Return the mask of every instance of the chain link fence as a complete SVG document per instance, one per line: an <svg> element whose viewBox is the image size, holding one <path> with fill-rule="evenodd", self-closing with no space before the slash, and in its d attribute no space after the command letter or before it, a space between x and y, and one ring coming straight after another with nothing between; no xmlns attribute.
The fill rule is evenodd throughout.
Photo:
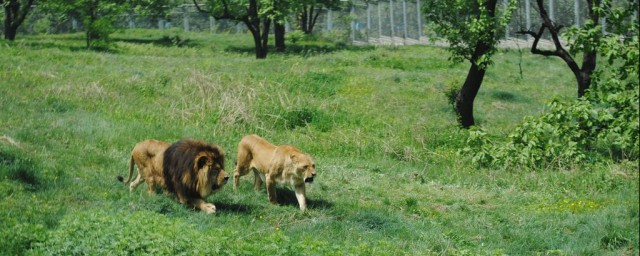
<svg viewBox="0 0 640 256"><path fill-rule="evenodd" d="M322 10L313 32L322 34L333 39L356 44L374 44L403 45L423 43L429 43L428 39L435 34L424 17L422 10L424 4L418 0L399 0L377 1L353 0L340 10ZM163 17L140 16L133 14L123 14L116 17L115 27L121 29L143 28L150 29L165 29L176 28L192 32L221 33L247 33L247 29L243 23L229 20L217 20L200 12L192 5L185 4L174 9L167 15ZM82 21L73 18L61 19L56 16L39 11L36 5L20 28L19 34L58 33L66 33L84 31ZM519 35L515 32L528 29L536 31L542 22L539 17L535 0L519 0L511 21L506 29L505 38L527 40L526 36ZM558 23L567 27L573 25L582 25L587 14L586 1L576 0L549 0L545 3L551 17ZM295 19L290 19L287 23L286 27L288 31L296 30ZM506 8L507 0L502 0L502 8Z"/></svg>

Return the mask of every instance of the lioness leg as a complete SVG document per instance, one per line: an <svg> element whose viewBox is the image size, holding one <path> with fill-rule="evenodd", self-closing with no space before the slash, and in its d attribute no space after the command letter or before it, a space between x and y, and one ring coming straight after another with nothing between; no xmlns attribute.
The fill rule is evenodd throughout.
<svg viewBox="0 0 640 256"><path fill-rule="evenodd" d="M305 211L306 209L305 187L305 186L303 183L302 185L298 185L295 187L295 191L296 197L298 201L299 205L301 211Z"/></svg>
<svg viewBox="0 0 640 256"><path fill-rule="evenodd" d="M276 185L276 183L274 179L269 175L267 175L266 178L266 185L269 201L273 204L277 204Z"/></svg>
<svg viewBox="0 0 640 256"><path fill-rule="evenodd" d="M238 191L238 186L240 183L240 177L241 177L248 174L246 173L249 173L249 166L251 163L251 159L246 159L246 156L243 158L240 157L241 153L238 153L238 161L236 165L236 169L233 172L233 191Z"/></svg>
<svg viewBox="0 0 640 256"><path fill-rule="evenodd" d="M257 170L253 170L254 174L254 187L255 191L260 191L263 181L265 178L264 174L262 174L258 171Z"/></svg>

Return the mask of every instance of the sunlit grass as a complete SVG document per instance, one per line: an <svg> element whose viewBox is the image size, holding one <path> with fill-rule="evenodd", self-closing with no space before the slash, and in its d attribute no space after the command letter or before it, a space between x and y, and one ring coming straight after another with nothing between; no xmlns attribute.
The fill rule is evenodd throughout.
<svg viewBox="0 0 640 256"><path fill-rule="evenodd" d="M270 55L266 60L254 60L249 36L168 31L138 30L115 34L114 48L108 51L86 51L82 35L34 36L0 44L0 135L14 139L19 147L0 140L0 254L159 254L186 254L291 255L425 255L636 254L638 250L638 163L616 162L554 170L491 170L474 168L466 157L456 153L466 140L466 132L458 128L444 91L464 80L468 65L449 63L446 49L423 46L346 48L325 43L305 45L304 51ZM310 211L300 214L293 192L285 187L278 191L282 206L269 205L265 191L254 192L250 175L243 178L236 193L229 187L207 199L219 208L214 216L189 209L162 195L149 196L143 187L132 193L114 178L127 173L130 150L137 141L150 138L171 141L189 137L217 143L227 152L227 172L232 172L237 144L242 136L256 132L276 144L293 144L314 156L320 177L307 190ZM560 60L501 50L491 68L476 100L475 113L480 125L494 136L503 136L525 117L544 111L544 104L554 97L574 98L574 79ZM183 44L171 44L179 37Z"/></svg>

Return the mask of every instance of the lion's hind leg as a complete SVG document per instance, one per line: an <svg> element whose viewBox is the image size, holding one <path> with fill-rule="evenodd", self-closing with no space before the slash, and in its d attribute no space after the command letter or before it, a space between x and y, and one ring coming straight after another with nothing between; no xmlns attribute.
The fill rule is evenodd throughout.
<svg viewBox="0 0 640 256"><path fill-rule="evenodd" d="M131 182L130 187L130 192L133 192L137 187L140 183L144 181L144 178L142 177L140 169L138 169L138 174L136 178Z"/></svg>
<svg viewBox="0 0 640 256"><path fill-rule="evenodd" d="M150 178L146 180L148 191L149 195L154 195L156 194L156 190L155 181L153 178Z"/></svg>

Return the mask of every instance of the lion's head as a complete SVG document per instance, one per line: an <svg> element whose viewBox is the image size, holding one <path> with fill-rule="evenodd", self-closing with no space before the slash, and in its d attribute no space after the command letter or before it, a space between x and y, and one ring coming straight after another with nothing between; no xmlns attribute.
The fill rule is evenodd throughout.
<svg viewBox="0 0 640 256"><path fill-rule="evenodd" d="M309 155L302 153L293 153L291 157L292 162L297 174L302 177L305 183L312 183L316 174L316 170L315 163Z"/></svg>
<svg viewBox="0 0 640 256"><path fill-rule="evenodd" d="M229 178L228 174L224 171L224 152L218 147L214 145L215 151L201 151L196 157L194 169L197 170L198 181L196 185L196 190L204 197L216 192L226 184Z"/></svg>
<svg viewBox="0 0 640 256"><path fill-rule="evenodd" d="M223 187L227 182L229 178L228 174L224 170L224 151L217 145L208 144L201 141L191 140L187 139L174 143L165 151L163 171L169 192L175 193L179 195L184 195L188 197L205 198Z"/></svg>

